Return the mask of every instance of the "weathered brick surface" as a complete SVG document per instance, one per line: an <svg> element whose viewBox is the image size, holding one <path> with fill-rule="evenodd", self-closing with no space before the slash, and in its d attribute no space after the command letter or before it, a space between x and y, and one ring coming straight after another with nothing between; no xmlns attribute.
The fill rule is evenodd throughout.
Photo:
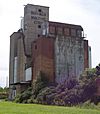
<svg viewBox="0 0 100 114"><path fill-rule="evenodd" d="M89 59L88 56L89 58L88 51L88 40L84 40L84 69L87 68L89 68Z"/></svg>
<svg viewBox="0 0 100 114"><path fill-rule="evenodd" d="M32 53L32 65L33 71L32 69L33 73L33 80L37 78L36 77L41 70L45 75L46 75L50 82L54 82L55 78L54 77L54 70L55 72L54 65L54 39L50 38L41 38L37 39L33 44Z"/></svg>
<svg viewBox="0 0 100 114"><path fill-rule="evenodd" d="M97 78L96 81L97 92L96 95L99 96L100 96L100 78Z"/></svg>
<svg viewBox="0 0 100 114"><path fill-rule="evenodd" d="M38 35L42 35L41 34L42 27L37 27L40 26L41 26L43 22L48 21L49 19L49 7L41 6L37 5L27 4L24 8L24 27L25 41L25 45L26 53L29 55L31 55L31 44L34 40L38 38Z"/></svg>

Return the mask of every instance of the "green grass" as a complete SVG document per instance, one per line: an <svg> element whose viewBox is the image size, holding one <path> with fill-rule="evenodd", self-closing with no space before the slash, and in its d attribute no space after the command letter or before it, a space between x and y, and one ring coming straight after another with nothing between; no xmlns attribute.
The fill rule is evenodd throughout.
<svg viewBox="0 0 100 114"><path fill-rule="evenodd" d="M100 110L92 109L82 109L74 107L68 107L52 106L43 105L33 104L18 104L10 102L5 102L1 101L0 104L0 114L100 114Z"/></svg>

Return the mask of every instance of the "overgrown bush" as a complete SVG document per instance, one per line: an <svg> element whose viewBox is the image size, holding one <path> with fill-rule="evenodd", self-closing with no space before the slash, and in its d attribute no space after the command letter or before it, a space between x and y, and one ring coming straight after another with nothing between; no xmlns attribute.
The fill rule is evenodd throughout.
<svg viewBox="0 0 100 114"><path fill-rule="evenodd" d="M97 70L95 69L91 69L93 70L86 70L86 72L81 76L80 80L76 80L75 78L65 80L63 83L59 83L58 85L54 84L50 84L47 79L45 75L41 71L38 76L36 80L34 80L32 87L25 91L21 94L17 96L15 100L16 102L25 103L34 103L45 104L52 105L69 106L74 106L85 103L85 102L90 101L96 104L98 104L100 101L100 96L98 97L95 96L96 91L97 89L95 85L95 79L99 76L96 73Z"/></svg>
<svg viewBox="0 0 100 114"><path fill-rule="evenodd" d="M8 95L8 93L0 93L0 99L7 99Z"/></svg>
<svg viewBox="0 0 100 114"><path fill-rule="evenodd" d="M43 72L40 72L39 75L38 74L36 81L35 79L32 85L33 89L33 98L35 99L39 93L40 90L47 86L48 82L48 80Z"/></svg>
<svg viewBox="0 0 100 114"><path fill-rule="evenodd" d="M8 92L9 88L5 87L5 88L0 87L0 99L7 99L8 97Z"/></svg>
<svg viewBox="0 0 100 114"><path fill-rule="evenodd" d="M90 109L100 109L100 105L98 104L99 105L95 105L93 102L92 104L90 100L87 101L78 105L77 106L77 107L87 109L85 108Z"/></svg>
<svg viewBox="0 0 100 114"><path fill-rule="evenodd" d="M41 92L37 95L37 99L36 97L38 103L45 104L52 104L53 103L53 99L55 95L56 94L57 94L55 90L55 87L51 87L53 86L49 87L46 87L40 91Z"/></svg>
<svg viewBox="0 0 100 114"><path fill-rule="evenodd" d="M18 96L16 96L14 101L17 103L27 103L27 100L30 99L31 95L32 97L32 88L31 87L29 88L22 93L17 95Z"/></svg>
<svg viewBox="0 0 100 114"><path fill-rule="evenodd" d="M42 104L46 104L61 105L65 105L69 106L78 105L78 104L86 102L88 100L92 99L94 95L95 91L96 93L96 88L93 80L90 79L90 80L79 81L79 82L75 80L75 81L73 79L71 80L73 81L69 80L70 82L76 82L74 84L72 83L68 83L68 80L67 81L66 80L67 84L66 83L62 84L59 84L55 87L47 87L41 90L39 94L38 93L36 100L37 98L38 103Z"/></svg>
<svg viewBox="0 0 100 114"><path fill-rule="evenodd" d="M18 103L37 103L37 102L36 98L39 93L41 90L42 89L47 86L48 82L48 81L45 75L44 75L41 71L37 77L37 80L34 81L32 87L31 87L24 91L20 94L17 95L14 101Z"/></svg>

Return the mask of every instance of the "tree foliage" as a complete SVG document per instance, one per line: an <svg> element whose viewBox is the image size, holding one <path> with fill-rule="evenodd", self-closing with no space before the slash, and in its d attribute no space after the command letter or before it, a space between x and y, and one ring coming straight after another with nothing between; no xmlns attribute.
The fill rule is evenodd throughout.
<svg viewBox="0 0 100 114"><path fill-rule="evenodd" d="M90 100L90 101L96 103L94 104L98 104L99 101L100 103L100 95L99 97L95 96L97 89L96 85L95 80L100 76L98 72L100 72L100 66L99 66L93 69L86 69L84 73L81 76L79 80L75 79L76 78L66 79L64 83L60 83L56 85L57 84L51 85L47 83L49 83L44 73L40 72L38 76L37 75L37 79L33 82L32 89L24 91L22 94L15 98L17 102L32 103L36 103L52 105L70 106L78 105Z"/></svg>
<svg viewBox="0 0 100 114"><path fill-rule="evenodd" d="M8 95L9 88L5 87L5 88L0 87L0 99L5 99L9 96Z"/></svg>

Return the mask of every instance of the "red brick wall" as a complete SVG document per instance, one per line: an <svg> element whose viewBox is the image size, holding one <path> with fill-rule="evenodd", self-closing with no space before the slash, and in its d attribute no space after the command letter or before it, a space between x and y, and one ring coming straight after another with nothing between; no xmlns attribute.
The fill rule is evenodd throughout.
<svg viewBox="0 0 100 114"><path fill-rule="evenodd" d="M100 96L100 77L96 79L96 83L97 91L96 95L99 96Z"/></svg>
<svg viewBox="0 0 100 114"><path fill-rule="evenodd" d="M77 32L79 31L77 30L83 31L83 28L82 27L78 25L68 24L56 22L53 22L49 21L49 34L60 35L71 36L75 37L76 35L78 37L79 36ZM70 32L73 31L74 31L74 35Z"/></svg>
<svg viewBox="0 0 100 114"><path fill-rule="evenodd" d="M88 58L89 60L88 55L88 40L84 40L84 69L89 67L89 61Z"/></svg>
<svg viewBox="0 0 100 114"><path fill-rule="evenodd" d="M32 48L32 76L33 80L37 78L36 77L40 71L44 73L47 77L50 82L54 82L55 78L54 70L55 72L54 65L54 39L52 38L38 38L34 43L33 41Z"/></svg>
<svg viewBox="0 0 100 114"><path fill-rule="evenodd" d="M16 93L18 94L24 91L29 87L30 87L30 83L27 83L21 84L20 83L15 85L16 89Z"/></svg>

